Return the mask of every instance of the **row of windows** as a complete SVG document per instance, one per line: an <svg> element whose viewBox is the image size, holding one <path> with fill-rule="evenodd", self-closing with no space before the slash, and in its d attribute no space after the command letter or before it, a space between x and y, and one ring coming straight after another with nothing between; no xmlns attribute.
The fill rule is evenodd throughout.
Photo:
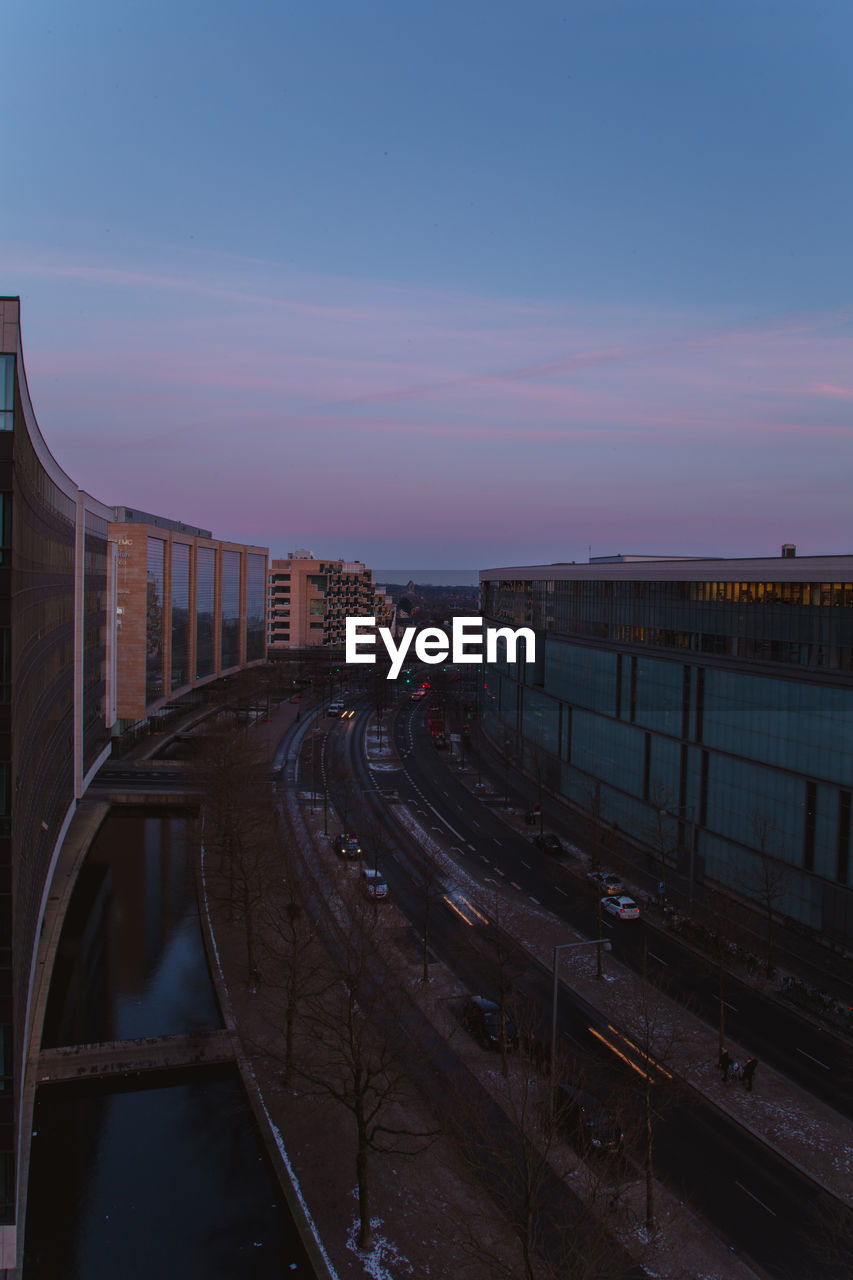
<svg viewBox="0 0 853 1280"><path fill-rule="evenodd" d="M498 622L532 626L543 631L653 647L713 654L745 661L766 662L853 671L853 589L850 584L690 583L572 581L483 584L483 611ZM799 608L805 602L833 608ZM747 608L750 600L762 608ZM749 587L746 599L740 593Z"/></svg>

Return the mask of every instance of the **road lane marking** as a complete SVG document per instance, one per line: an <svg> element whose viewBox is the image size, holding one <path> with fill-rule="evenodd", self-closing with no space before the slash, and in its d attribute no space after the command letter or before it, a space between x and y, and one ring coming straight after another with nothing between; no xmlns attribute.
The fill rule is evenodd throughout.
<svg viewBox="0 0 853 1280"><path fill-rule="evenodd" d="M723 1000L725 1007L735 1012L739 1012L738 1008Z"/></svg>
<svg viewBox="0 0 853 1280"><path fill-rule="evenodd" d="M494 865L493 869L499 876L505 877L505 872L501 869L495 866Z"/></svg>
<svg viewBox="0 0 853 1280"><path fill-rule="evenodd" d="M529 896L529 900L536 905L541 905L541 904L538 899L537 899L532 895L527 895Z"/></svg>
<svg viewBox="0 0 853 1280"><path fill-rule="evenodd" d="M530 864L523 860L520 860L522 865L526 868L528 869L532 869Z"/></svg>
<svg viewBox="0 0 853 1280"><path fill-rule="evenodd" d="M654 953L648 952L649 956L657 961L666 967L669 967L668 963L664 961Z"/></svg>
<svg viewBox="0 0 853 1280"><path fill-rule="evenodd" d="M564 896L568 896L567 892L565 891L561 888L557 886L555 886L556 891L563 895Z"/></svg>
<svg viewBox="0 0 853 1280"><path fill-rule="evenodd" d="M778 1215L748 1189L739 1182L735 1180L735 1185L737 1186L754 1200L772 1216L776 1217Z"/></svg>
<svg viewBox="0 0 853 1280"><path fill-rule="evenodd" d="M828 1065L823 1063L812 1055L803 1050L798 1048L797 1051L798 1052L810 1059L822 1067L827 1070L831 1069Z"/></svg>
<svg viewBox="0 0 853 1280"><path fill-rule="evenodd" d="M464 837L457 831L452 826L434 806L428 803L428 806L442 823L447 827L458 840L464 841Z"/></svg>
<svg viewBox="0 0 853 1280"><path fill-rule="evenodd" d="M521 893L522 890L521 885L511 880L511 886Z"/></svg>

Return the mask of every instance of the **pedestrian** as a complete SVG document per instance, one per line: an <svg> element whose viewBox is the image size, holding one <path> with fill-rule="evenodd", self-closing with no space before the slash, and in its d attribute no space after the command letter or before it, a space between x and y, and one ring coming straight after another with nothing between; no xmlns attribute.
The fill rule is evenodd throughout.
<svg viewBox="0 0 853 1280"><path fill-rule="evenodd" d="M728 1079L728 1074L731 1064L731 1058L726 1048L722 1048L720 1052L718 1063L719 1069L721 1070L723 1083L726 1083Z"/></svg>
<svg viewBox="0 0 853 1280"><path fill-rule="evenodd" d="M743 1070L743 1081L747 1091L752 1091L753 1080L756 1068L758 1064L756 1058L749 1058L745 1064Z"/></svg>

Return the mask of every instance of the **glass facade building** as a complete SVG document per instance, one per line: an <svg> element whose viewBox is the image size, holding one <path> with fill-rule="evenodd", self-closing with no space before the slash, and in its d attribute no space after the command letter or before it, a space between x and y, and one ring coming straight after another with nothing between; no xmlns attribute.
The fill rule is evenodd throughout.
<svg viewBox="0 0 853 1280"><path fill-rule="evenodd" d="M768 873L774 877L774 910L837 940L853 939L853 883L850 865L851 788L853 784L853 556L799 558L788 556L773 560L631 561L491 570L481 574L482 611L487 626L531 626L537 638L535 662L490 665L484 679L483 724L493 740L554 790L585 810L599 807L602 818L696 879L718 882L747 897L760 898Z"/></svg>
<svg viewBox="0 0 853 1280"><path fill-rule="evenodd" d="M37 998L37 963L53 873L66 831L90 779L108 755L114 692L110 662L115 606L110 587L114 577L114 554L107 535L111 510L80 490L55 462L39 431L27 389L20 340L18 299L0 299L0 781L0 1233L0 1268L14 1264L18 1244L15 1231L22 1188L15 1172L24 1165L30 1130L24 1108L27 1063L38 1042L34 1008Z"/></svg>
<svg viewBox="0 0 853 1280"><path fill-rule="evenodd" d="M78 488L54 460L37 426L24 374L18 298L0 298L0 1064L0 1272L20 1265L23 1239L21 1213L28 1161L34 1087L44 1003L67 896L88 839L72 824L80 800L109 753L124 714L134 722L203 681L215 679L224 660L231 668L264 658L267 550L213 542L211 532L122 507L107 507ZM130 710L118 711L122 697Z"/></svg>

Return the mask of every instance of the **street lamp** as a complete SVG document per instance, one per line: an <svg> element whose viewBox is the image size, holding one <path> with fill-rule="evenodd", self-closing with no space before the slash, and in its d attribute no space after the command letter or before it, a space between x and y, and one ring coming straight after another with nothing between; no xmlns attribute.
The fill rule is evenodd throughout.
<svg viewBox="0 0 853 1280"><path fill-rule="evenodd" d="M599 938L598 939L555 945L553 951L553 982L550 1060L550 1116L553 1121L556 1064L557 1005L558 1001L558 968L559 952L568 949L573 949L590 946L595 946L599 948L599 958L602 950L609 953L612 949L612 945L609 939Z"/></svg>

